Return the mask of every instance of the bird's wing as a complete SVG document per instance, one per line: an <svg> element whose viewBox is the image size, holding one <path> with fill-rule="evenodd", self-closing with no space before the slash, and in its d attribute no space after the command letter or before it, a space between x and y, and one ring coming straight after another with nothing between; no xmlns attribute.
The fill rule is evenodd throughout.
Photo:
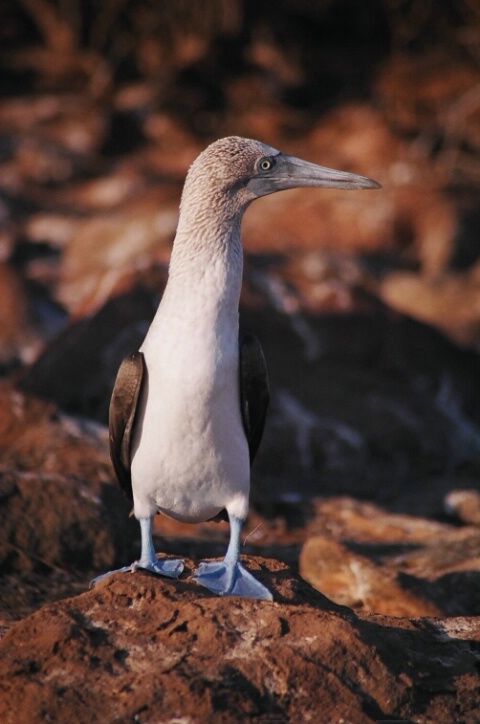
<svg viewBox="0 0 480 724"><path fill-rule="evenodd" d="M118 372L111 398L109 412L109 433L110 455L120 486L129 499L133 500L131 476L131 446L138 403L144 377L145 368L144 355L140 352L135 352L123 360Z"/></svg>
<svg viewBox="0 0 480 724"><path fill-rule="evenodd" d="M261 344L253 334L247 334L240 340L240 393L242 417L249 448L250 458L250 463L252 463L259 447L263 434L268 406L270 399L268 377L266 364Z"/></svg>

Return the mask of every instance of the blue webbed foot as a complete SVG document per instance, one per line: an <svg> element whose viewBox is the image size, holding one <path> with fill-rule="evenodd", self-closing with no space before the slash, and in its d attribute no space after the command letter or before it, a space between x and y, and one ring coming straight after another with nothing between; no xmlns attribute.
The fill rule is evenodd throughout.
<svg viewBox="0 0 480 724"><path fill-rule="evenodd" d="M90 581L89 587L92 588L97 584L113 574L118 573L133 571L133 563L132 565L109 571L96 577Z"/></svg>
<svg viewBox="0 0 480 724"><path fill-rule="evenodd" d="M161 576L172 578L178 578L184 570L184 564L182 560L172 559L159 559L155 558L147 561L138 560L128 566L113 570L103 574L93 579L90 583L90 587L92 587L106 578L115 573L134 572L138 569L146 570Z"/></svg>
<svg viewBox="0 0 480 724"><path fill-rule="evenodd" d="M178 578L184 570L184 564L182 560L178 559L158 559L154 559L143 563L141 559L133 564L132 565L132 570L141 569L146 570L161 576L172 578Z"/></svg>
<svg viewBox="0 0 480 724"><path fill-rule="evenodd" d="M193 577L200 584L212 592L218 595L229 595L264 600L273 600L273 596L265 586L255 579L253 575L246 570L239 561L230 564L225 561L218 562L201 562Z"/></svg>

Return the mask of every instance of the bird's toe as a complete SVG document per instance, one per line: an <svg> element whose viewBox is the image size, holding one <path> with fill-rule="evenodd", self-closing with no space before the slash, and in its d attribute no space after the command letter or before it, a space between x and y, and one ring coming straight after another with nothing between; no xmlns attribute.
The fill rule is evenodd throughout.
<svg viewBox="0 0 480 724"><path fill-rule="evenodd" d="M229 565L223 562L202 562L194 574L194 578L198 583L217 595L229 595L264 600L273 600L273 597L269 590L258 581L238 562L233 565Z"/></svg>
<svg viewBox="0 0 480 724"><path fill-rule="evenodd" d="M184 562L179 559L157 559L149 561L143 562L141 560L135 564L135 568L146 570L161 576L172 578L178 578L184 570Z"/></svg>
<svg viewBox="0 0 480 724"><path fill-rule="evenodd" d="M131 565L112 570L100 575L96 577L90 581L89 587L92 588L97 584L116 573L133 572L135 563Z"/></svg>

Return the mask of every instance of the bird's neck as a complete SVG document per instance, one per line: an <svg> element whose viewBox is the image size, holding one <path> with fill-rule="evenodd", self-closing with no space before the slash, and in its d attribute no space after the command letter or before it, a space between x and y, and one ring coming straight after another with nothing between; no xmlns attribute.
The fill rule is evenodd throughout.
<svg viewBox="0 0 480 724"><path fill-rule="evenodd" d="M242 212L227 216L216 208L203 209L197 205L192 211L183 204L170 262L169 277L162 305L174 306L184 315L195 319L197 314L210 319L215 326L238 325L238 309L242 279L243 257L241 238L241 230Z"/></svg>
<svg viewBox="0 0 480 724"><path fill-rule="evenodd" d="M204 218L198 211L192 216L185 214L182 209L170 261L169 277L173 279L187 274L191 277L207 274L212 266L223 265L227 269L239 267L240 273L243 254L241 240L241 223L243 214L238 213L227 219L210 211L210 215L206 213Z"/></svg>

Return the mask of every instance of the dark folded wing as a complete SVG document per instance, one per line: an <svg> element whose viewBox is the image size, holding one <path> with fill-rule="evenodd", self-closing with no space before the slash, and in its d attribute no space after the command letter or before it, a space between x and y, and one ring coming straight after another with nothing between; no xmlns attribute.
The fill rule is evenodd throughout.
<svg viewBox="0 0 480 724"><path fill-rule="evenodd" d="M251 465L260 445L264 429L267 410L270 398L267 368L262 348L257 338L251 334L247 334L240 340L240 392L242 417L249 448Z"/></svg>
<svg viewBox="0 0 480 724"><path fill-rule="evenodd" d="M142 352L135 352L123 360L118 372L111 398L109 412L109 433L110 455L120 486L129 499L133 500L131 476L131 450L136 414L144 377L145 367L144 358Z"/></svg>

